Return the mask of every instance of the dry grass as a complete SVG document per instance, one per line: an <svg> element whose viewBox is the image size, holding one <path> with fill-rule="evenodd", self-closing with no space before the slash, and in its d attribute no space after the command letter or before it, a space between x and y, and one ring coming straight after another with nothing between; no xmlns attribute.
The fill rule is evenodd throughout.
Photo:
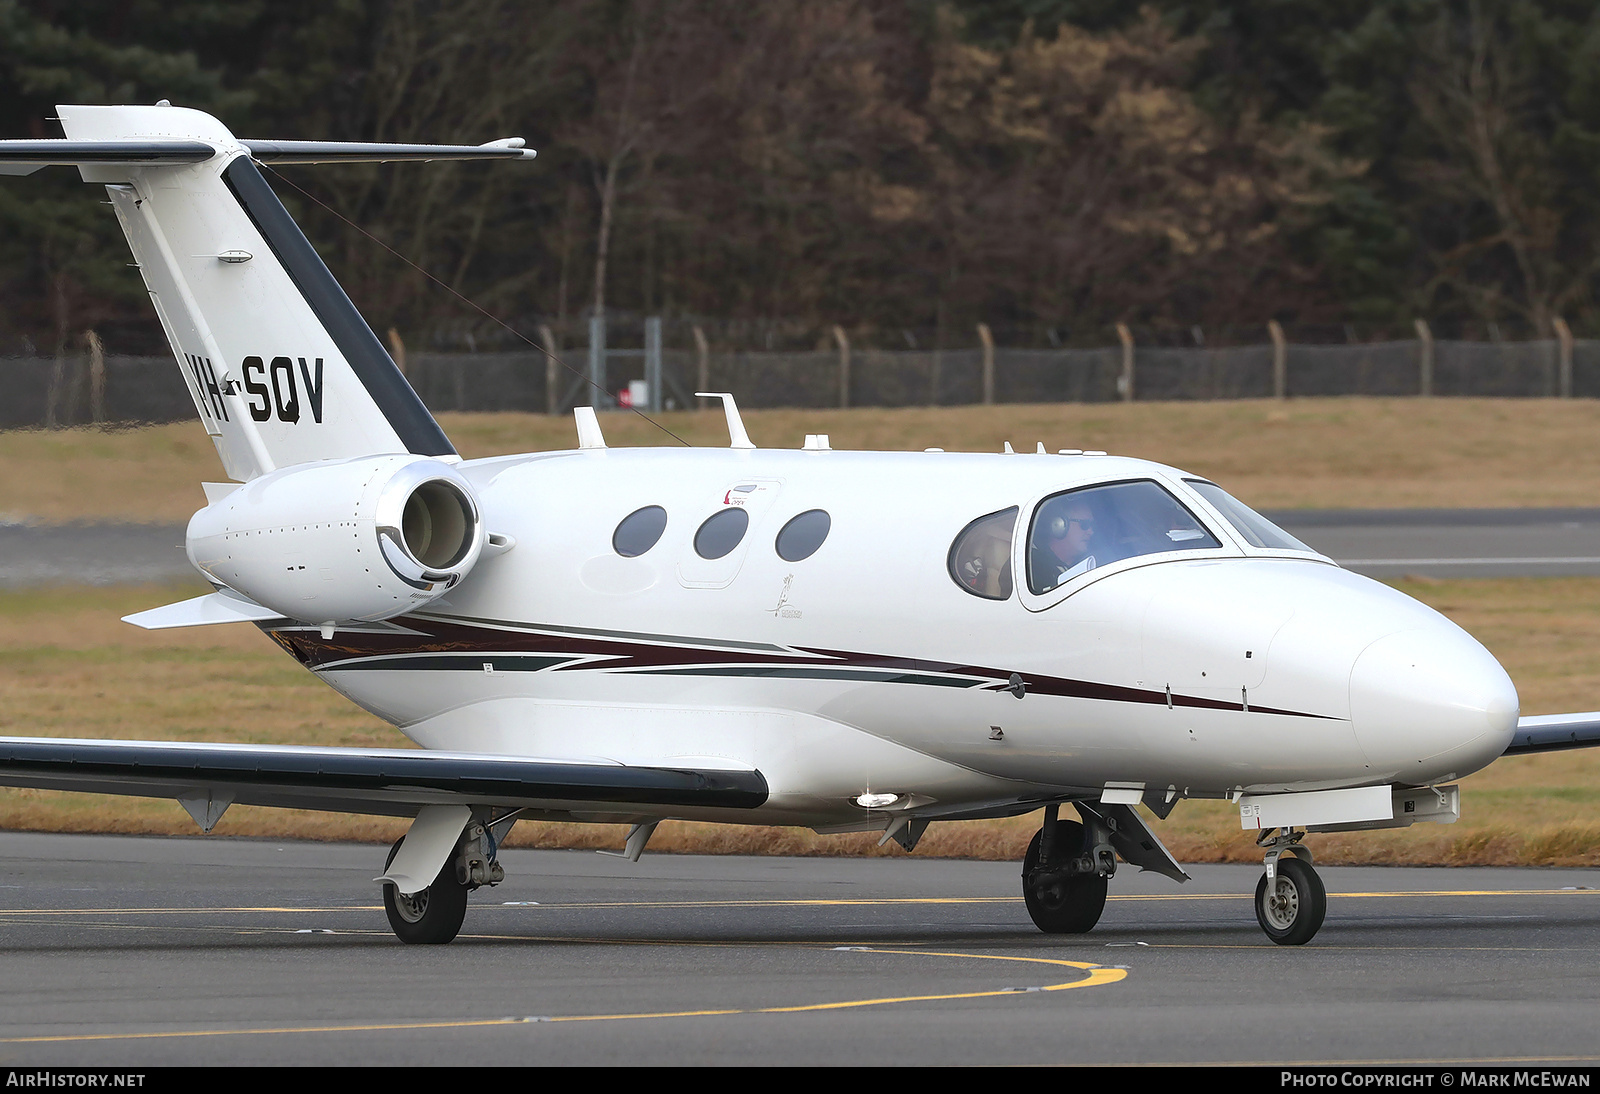
<svg viewBox="0 0 1600 1094"><path fill-rule="evenodd" d="M996 450L1002 445L1097 448L1169 462L1212 477L1261 507L1600 505L1600 404L1590 401L1320 399L1272 402L751 411L744 416L757 444L797 445L805 432L829 432L836 448ZM250 627L145 633L118 622L118 616L198 590L153 588L0 593L0 733L369 746L404 746L398 733L311 679ZM0 432L0 519L184 521L202 501L197 482L221 476L216 457L198 424L135 429ZM1600 755L1580 752L1503 761L1467 781L1462 822L1386 833L1312 837L1321 861L1600 864ZM1600 707L1600 579L1421 582L1403 587L1476 633L1512 672L1528 713ZM0 790L0 827L68 831L194 833L188 817L172 802ZM815 854L900 854L865 835L820 837L805 830L748 828L668 822L652 841L652 851ZM468 457L571 446L571 419L509 413L443 416L445 429ZM217 829L221 834L389 841L404 829L398 820L235 807ZM1190 801L1156 830L1184 861L1254 861L1258 858L1232 807ZM1018 860L1038 821L1029 818L934 825L918 854ZM612 826L523 824L515 831L514 845L616 848L622 833ZM664 414L667 427L695 444L726 444L721 413ZM612 445L674 443L637 415L602 416Z"/></svg>
<svg viewBox="0 0 1600 1094"><path fill-rule="evenodd" d="M397 732L316 682L251 627L145 632L121 623L118 617L198 590L152 587L0 592L0 733L9 734L399 747L407 744ZM1600 865L1600 750L1503 760L1464 782L1464 819L1452 826L1423 825L1393 832L1311 837L1321 862ZM1527 714L1600 707L1600 578L1407 583L1401 587L1445 612L1483 640L1517 679ZM198 830L173 802L0 789L0 828L57 831L193 834ZM657 833L651 851L825 855L902 854L896 846L880 849L871 835L820 837L808 831L669 822ZM1237 811L1221 802L1186 802L1154 829L1183 862L1259 861L1251 837L1238 829ZM260 837L391 841L404 831L403 821L236 807L227 813L217 833ZM917 854L1019 861L1038 818L1026 817L1004 821L948 823L931 827ZM619 848L624 832L615 826L524 823L514 831L513 846Z"/></svg>
<svg viewBox="0 0 1600 1094"><path fill-rule="evenodd" d="M1040 439L1050 448L1096 448L1171 463L1216 479L1253 505L1265 508L1600 505L1600 404L1592 400L1340 399L1315 400L889 409L747 411L744 418L757 444L797 447L805 433L828 432L836 448L998 450L1006 439L1029 449ZM198 482L221 477L216 455L198 423L178 424L117 432L88 429L0 432L0 519L182 522L203 502ZM443 425L465 456L572 447L575 435L570 417L506 413L443 415ZM721 445L728 439L720 411L665 413L661 421L692 444ZM610 444L619 446L673 444L673 440L633 413L601 415Z"/></svg>

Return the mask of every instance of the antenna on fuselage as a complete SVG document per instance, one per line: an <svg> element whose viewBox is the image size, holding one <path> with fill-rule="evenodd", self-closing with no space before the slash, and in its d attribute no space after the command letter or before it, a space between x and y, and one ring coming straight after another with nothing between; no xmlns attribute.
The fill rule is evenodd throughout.
<svg viewBox="0 0 1600 1094"><path fill-rule="evenodd" d="M756 447L750 439L743 424L733 394L724 392L696 392L696 398L716 398L721 399L731 437L730 448L754 450Z"/></svg>
<svg viewBox="0 0 1600 1094"><path fill-rule="evenodd" d="M607 448L601 428L594 408L590 406L573 407L578 436L579 449Z"/></svg>

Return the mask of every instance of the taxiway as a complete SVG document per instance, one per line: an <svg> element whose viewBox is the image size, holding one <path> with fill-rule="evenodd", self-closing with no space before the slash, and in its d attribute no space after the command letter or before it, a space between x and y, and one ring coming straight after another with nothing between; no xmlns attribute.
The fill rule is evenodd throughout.
<svg viewBox="0 0 1600 1094"><path fill-rule="evenodd" d="M1600 1058L1592 1027L1600 995L1600 870L1325 868L1331 911L1321 935L1305 948L1278 948L1261 936L1250 907L1258 866L1198 866L1188 886L1123 868L1100 926L1086 937L1046 938L1027 921L1013 864L916 859L799 859L647 855L638 865L588 852L506 851L507 883L474 893L464 935L449 947L406 947L389 934L371 879L383 852L371 846L6 833L0 836L0 1062L10 1065L315 1064L896 1064L1592 1062Z"/></svg>

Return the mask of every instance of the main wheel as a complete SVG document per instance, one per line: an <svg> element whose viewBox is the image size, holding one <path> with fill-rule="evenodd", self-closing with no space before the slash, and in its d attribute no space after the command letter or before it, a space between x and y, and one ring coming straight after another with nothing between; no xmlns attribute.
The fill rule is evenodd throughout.
<svg viewBox="0 0 1600 1094"><path fill-rule="evenodd" d="M1296 858L1284 857L1278 860L1274 879L1270 886L1266 875L1262 876L1256 890L1255 905L1259 924L1270 939L1280 945L1301 945L1311 940L1320 928L1325 918L1327 903L1325 888L1319 877L1310 865Z"/></svg>
<svg viewBox="0 0 1600 1094"><path fill-rule="evenodd" d="M1042 828L1030 842L1023 864L1023 894L1030 917L1041 931L1053 934L1081 934L1093 929L1102 914L1107 894L1107 878L1092 874L1080 875L1042 885L1031 884L1030 879L1039 865ZM1081 852L1084 840L1082 824L1060 820L1057 824L1056 847L1058 855L1075 855Z"/></svg>
<svg viewBox="0 0 1600 1094"><path fill-rule="evenodd" d="M456 879L453 861L447 861L432 884L418 893L401 895L393 883L383 883L383 896L386 913L393 932L404 942L410 944L446 944L456 937L463 923L466 910L468 889ZM385 871L391 866L404 838L392 846L385 864Z"/></svg>

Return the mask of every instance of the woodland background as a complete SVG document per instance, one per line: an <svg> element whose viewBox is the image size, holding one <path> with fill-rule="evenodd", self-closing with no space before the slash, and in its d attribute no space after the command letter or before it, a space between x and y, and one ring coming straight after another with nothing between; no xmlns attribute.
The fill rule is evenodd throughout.
<svg viewBox="0 0 1600 1094"><path fill-rule="evenodd" d="M1098 0L164 0L0 0L0 137L57 137L56 102L171 102L214 112L242 137L469 143L520 134L540 153L533 165L452 164L284 168L274 184L374 327L435 348L500 344L504 334L343 222L346 217L523 332L545 322L577 342L587 314L704 317L723 337L804 342L840 323L862 342L969 344L980 321L1010 344L1108 344L1119 321L1152 338L1264 341L1268 318L1305 340L1350 341L1405 337L1420 316L1447 338L1547 338L1557 315L1581 335L1600 331L1600 8L1590 0ZM54 355L94 328L112 353L162 352L165 347L104 196L61 168L0 185L0 353Z"/></svg>

